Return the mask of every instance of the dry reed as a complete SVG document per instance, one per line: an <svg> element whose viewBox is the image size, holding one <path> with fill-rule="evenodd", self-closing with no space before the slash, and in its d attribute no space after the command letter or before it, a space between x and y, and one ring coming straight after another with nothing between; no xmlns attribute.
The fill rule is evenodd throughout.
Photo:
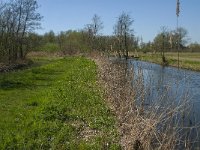
<svg viewBox="0 0 200 150"><path fill-rule="evenodd" d="M186 96L177 104L172 100L167 100L163 98L166 95L161 95L156 101L151 103L149 106L145 106L145 91L143 79L143 73L141 69L139 69L137 74L139 75L137 79L134 79L133 70L135 68L128 68L127 62L121 62L121 60L114 61L110 61L102 57L92 57L98 65L99 69L100 82L105 88L106 101L117 118L119 134L120 134L120 142L122 149L148 150L153 149L169 150L174 149L191 149L191 142L188 135L190 134L193 127L188 127L187 130L189 132L182 132L185 131L185 127L181 126L181 122L186 114L190 108L189 103ZM135 80L134 86L132 80Z"/></svg>

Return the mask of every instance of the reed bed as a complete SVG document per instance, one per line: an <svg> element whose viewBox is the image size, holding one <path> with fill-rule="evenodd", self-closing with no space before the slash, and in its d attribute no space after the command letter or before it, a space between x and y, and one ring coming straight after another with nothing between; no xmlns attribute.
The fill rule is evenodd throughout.
<svg viewBox="0 0 200 150"><path fill-rule="evenodd" d="M115 115L118 123L118 131L120 135L120 142L122 149L128 150L130 149L141 150L162 149L160 150L183 149L192 149L198 139L198 135L193 136L193 141L191 141L192 132L197 128L197 126L189 127L184 126L184 119L188 116L190 109L190 104L188 100L187 94L182 97L180 101L174 101L173 98L168 97L166 102L165 95L159 95L158 100L153 100L151 104L147 106L145 104L145 99L146 89L144 85L144 81L142 68L137 71L138 76L135 78L133 69L128 65L127 61L119 60L110 60L104 57L97 57L93 57L94 61L99 65L99 71L100 83L105 89L105 98L110 108ZM169 91L170 87L165 90ZM133 80L135 81L133 84Z"/></svg>

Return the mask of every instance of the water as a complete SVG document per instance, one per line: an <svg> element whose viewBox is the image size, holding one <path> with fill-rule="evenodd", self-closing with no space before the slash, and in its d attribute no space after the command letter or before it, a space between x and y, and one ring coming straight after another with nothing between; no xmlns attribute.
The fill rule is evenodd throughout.
<svg viewBox="0 0 200 150"><path fill-rule="evenodd" d="M129 60L129 65L133 67L134 69L134 79L133 84L141 75L142 73L142 79L144 84L145 90L145 104L147 105L151 105L152 101L158 101L162 99L163 102L171 100L179 104L179 102L187 99L189 101L188 105L190 105L190 112L188 116L189 117L186 123L184 124L191 125L198 125L200 122L200 72L191 71L183 69L179 69L174 67L163 67L163 66L152 63L134 60ZM138 93L140 96L140 89L138 86Z"/></svg>

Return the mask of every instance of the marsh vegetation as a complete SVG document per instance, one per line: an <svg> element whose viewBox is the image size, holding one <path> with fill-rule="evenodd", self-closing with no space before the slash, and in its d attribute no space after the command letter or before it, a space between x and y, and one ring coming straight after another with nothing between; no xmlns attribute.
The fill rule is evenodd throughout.
<svg viewBox="0 0 200 150"><path fill-rule="evenodd" d="M188 43L188 30L182 27L171 29L163 26L153 40L145 43L142 38L137 36L134 31L134 20L129 13L123 12L117 17L113 27L113 35L102 35L103 23L99 15L94 14L90 22L81 29L62 31L56 33L52 30L41 35L33 31L39 28L42 17L38 12L38 5L36 0L13 0L0 3L0 149L133 149L137 150L148 149L194 149L200 147L199 126L199 85L200 73L179 69L182 68L200 71L200 43ZM148 62L156 63L161 65L152 64ZM178 8L180 4L177 0ZM177 67L172 68L167 66Z"/></svg>

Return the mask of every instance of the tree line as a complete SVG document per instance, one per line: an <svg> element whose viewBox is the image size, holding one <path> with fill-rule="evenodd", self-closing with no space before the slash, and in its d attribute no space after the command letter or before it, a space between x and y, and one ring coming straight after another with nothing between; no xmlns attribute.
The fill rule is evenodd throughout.
<svg viewBox="0 0 200 150"><path fill-rule="evenodd" d="M188 39L188 31L181 27L175 30L170 30L165 27L161 27L161 29L152 42L145 43L142 38L136 36L134 32L134 21L130 14L123 12L118 16L115 23L113 27L113 34L107 36L102 34L103 27L103 22L100 17L96 14L91 18L91 22L85 25L83 29L72 31L74 30L62 31L59 33L54 33L52 30L42 35L40 35L34 32L36 29L40 28L40 22L42 17L37 11L38 7L37 0L12 0L9 2L1 2L0 5L0 62L11 63L25 58L26 54L30 51L60 51L66 54L71 54L95 51L100 51L106 54L114 54L119 57L123 57L128 58L130 52L140 51L145 53L147 52L151 52L155 53L160 52L164 55L164 52L169 51L177 51L178 45L182 50L193 51L200 51L200 44L194 43L187 45Z"/></svg>
<svg viewBox="0 0 200 150"><path fill-rule="evenodd" d="M120 57L128 57L128 52L132 49L136 48L137 46L137 37L136 39L134 35L133 24L133 20L130 16L130 15L124 12L117 18L116 23L114 26L113 35L103 35L101 31L102 31L103 27L103 23L100 17L96 14L92 17L91 22L92 23L86 24L84 28L79 30L75 30L61 31L61 32L57 34L52 31L47 32L43 35L34 34L34 42L36 46L33 50L57 51L58 49L64 53L72 54L73 53L97 51L102 51L100 52L108 54L111 53L115 53Z"/></svg>
<svg viewBox="0 0 200 150"><path fill-rule="evenodd" d="M52 30L44 34L39 36L38 45L40 46L35 49L41 50L54 51L61 50L65 53L87 52L92 51L100 51L108 54L110 53L115 54L119 57L128 57L130 52L134 53L136 50L144 53L149 52L156 53L160 52L163 56L165 52L177 52L178 42L181 51L200 52L200 44L196 43L192 43L188 45L189 40L188 36L188 32L185 28L181 27L177 29L171 30L166 27L165 26L161 27L160 31L155 37L152 42L150 41L145 43L142 38L135 36L133 26L134 21L128 13L122 12L116 20L116 22L113 27L113 35L106 36L101 34L103 27L103 23L98 15L95 14L91 20L91 24L88 24L82 29L74 31L70 30L56 34Z"/></svg>
<svg viewBox="0 0 200 150"><path fill-rule="evenodd" d="M0 5L0 60L4 62L8 62L9 63L14 62L20 59L24 59L25 56L31 44L30 37L30 36L32 32L33 31L40 26L40 21L42 17L38 12L37 14L38 5L36 0L11 0L13 1L5 2L1 2Z"/></svg>

